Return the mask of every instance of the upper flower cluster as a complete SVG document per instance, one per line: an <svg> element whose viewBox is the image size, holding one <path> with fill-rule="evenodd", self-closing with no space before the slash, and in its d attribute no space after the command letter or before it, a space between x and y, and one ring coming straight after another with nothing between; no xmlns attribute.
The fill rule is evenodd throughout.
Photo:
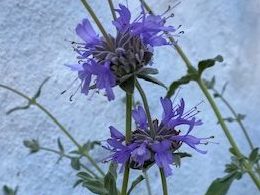
<svg viewBox="0 0 260 195"><path fill-rule="evenodd" d="M133 89L133 80L137 77L145 79L147 74L152 74L156 73L156 70L146 67L151 61L153 54L153 47L167 45L169 44L164 37L164 32L174 32L175 28L171 26L165 26L166 18L158 15L156 16L146 13L142 6L142 10L138 17L132 20L132 15L128 8L120 4L118 9L114 10L118 13L119 17L112 22L116 28L117 32L116 36L109 35L106 37L101 37L96 33L88 19L83 19L82 23L78 24L76 28L76 34L85 42L81 43L75 43L75 51L77 52L79 61L76 64L68 65L73 71L77 71L81 82L81 92L87 95L90 89L105 90L105 94L107 95L109 101L115 98L112 88L117 85L126 91L131 93Z"/></svg>
<svg viewBox="0 0 260 195"><path fill-rule="evenodd" d="M148 126L147 119L144 109L140 106L133 110L132 115L136 124L136 130L132 134L131 142L125 143L125 136L112 126L110 128L111 137L107 141L108 145L105 147L113 153L108 159L124 165L130 160L131 167L137 169L142 169L147 167L155 162L158 166L164 170L166 176L170 176L172 172L170 166L173 164L174 160L175 151L184 143L201 153L205 153L207 152L197 148L197 145L202 144L206 144L208 139L213 137L204 138L200 138L190 135L190 133L196 125L197 126L202 125L202 121L195 118L195 115L198 113L196 107L195 107L190 110L185 112L185 103L182 98L178 105L174 106L171 100L166 98L161 98L161 102L163 109L163 114L160 124L157 119L153 121L153 127L155 131L155 135L151 132L151 128ZM188 128L186 132L182 132L179 128L180 125L186 125Z"/></svg>

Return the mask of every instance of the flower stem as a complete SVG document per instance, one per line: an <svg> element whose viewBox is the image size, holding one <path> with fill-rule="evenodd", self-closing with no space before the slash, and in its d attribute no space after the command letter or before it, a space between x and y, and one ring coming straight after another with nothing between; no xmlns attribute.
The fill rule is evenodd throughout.
<svg viewBox="0 0 260 195"><path fill-rule="evenodd" d="M116 15L114 7L112 0L108 0L109 6L114 20L116 20Z"/></svg>
<svg viewBox="0 0 260 195"><path fill-rule="evenodd" d="M110 40L108 35L106 31L100 21L91 7L87 1L88 0L81 0L82 3L89 13L93 19L94 21L97 25L103 35L107 41L109 44L110 42Z"/></svg>
<svg viewBox="0 0 260 195"><path fill-rule="evenodd" d="M162 168L160 168L160 173L161 179L163 190L163 195L168 195L167 184L166 178L164 172Z"/></svg>
<svg viewBox="0 0 260 195"><path fill-rule="evenodd" d="M254 147L249 135L248 135L247 131L245 127L240 119L238 119L238 115L234 109L230 104L223 96L222 94L217 91L217 90L213 88L212 90L219 95L219 97L223 102L229 109L235 118L242 130L246 138L249 145L252 150L254 149Z"/></svg>
<svg viewBox="0 0 260 195"><path fill-rule="evenodd" d="M34 100L21 92L14 89L8 86L0 84L0 88L1 87L10 91L11 91L16 94L24 98L30 102L31 104L36 106L37 107L47 115L60 129L71 141L73 143L77 146L80 151L81 151L81 146L74 138L69 132L54 116L44 107L40 104L38 103ZM105 174L100 168L97 164L87 153L83 153L82 155L86 157L97 170L100 174L104 176Z"/></svg>
<svg viewBox="0 0 260 195"><path fill-rule="evenodd" d="M146 113L148 119L148 123L151 131L151 133L153 137L155 136L155 132L151 116L150 112L149 107L145 93L138 81L137 79L135 83L137 89L139 92L143 102Z"/></svg>
<svg viewBox="0 0 260 195"><path fill-rule="evenodd" d="M125 131L126 143L130 142L131 136L132 131L131 133L132 116L132 104L133 98L132 94L127 94L126 92L126 129ZM130 170L129 163L128 161L125 166L125 169L123 179L122 187L121 191L121 195L126 195L127 193L128 183Z"/></svg>
<svg viewBox="0 0 260 195"><path fill-rule="evenodd" d="M147 190L148 191L148 195L152 195L151 188L148 175L146 170L144 170L143 173L145 178Z"/></svg>

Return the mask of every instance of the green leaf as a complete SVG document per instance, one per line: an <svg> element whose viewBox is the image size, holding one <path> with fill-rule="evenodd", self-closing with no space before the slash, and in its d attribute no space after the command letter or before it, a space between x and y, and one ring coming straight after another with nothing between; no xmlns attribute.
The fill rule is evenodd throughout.
<svg viewBox="0 0 260 195"><path fill-rule="evenodd" d="M82 186L87 188L92 192L96 194L107 194L109 193L107 189L105 187L102 181L101 181L97 179L88 179L86 180L85 180L82 182Z"/></svg>
<svg viewBox="0 0 260 195"><path fill-rule="evenodd" d="M48 77L44 79L44 80L39 87L36 93L35 94L32 99L35 101L39 96L40 98L41 92L41 91L43 87L47 82L50 78L51 77Z"/></svg>
<svg viewBox="0 0 260 195"><path fill-rule="evenodd" d="M246 115L244 114L237 114L237 120L241 120L240 121L245 119Z"/></svg>
<svg viewBox="0 0 260 195"><path fill-rule="evenodd" d="M165 85L160 81L154 77L153 77L149 75L138 75L138 78L140 78L148 82L150 82L158 85L163 87L163 88L167 89L166 85Z"/></svg>
<svg viewBox="0 0 260 195"><path fill-rule="evenodd" d="M76 170L80 170L80 166L81 167L79 158L71 158L71 167Z"/></svg>
<svg viewBox="0 0 260 195"><path fill-rule="evenodd" d="M130 194L135 187L142 181L145 179L143 175L139 175L132 183L130 188L129 189L127 193L127 195L131 195Z"/></svg>
<svg viewBox="0 0 260 195"><path fill-rule="evenodd" d="M64 148L60 140L60 138L57 139L58 147L59 149L62 154L64 154Z"/></svg>
<svg viewBox="0 0 260 195"><path fill-rule="evenodd" d="M237 156L237 154L234 148L229 148L229 152L235 156Z"/></svg>
<svg viewBox="0 0 260 195"><path fill-rule="evenodd" d="M227 194L228 191L232 183L237 176L237 175L236 171L235 173L231 173L226 176L222 178L218 178L212 182L207 191L205 195L223 195Z"/></svg>
<svg viewBox="0 0 260 195"><path fill-rule="evenodd" d="M203 79L204 83L208 89L213 89L215 85L216 82L215 77L214 75L210 81L209 81L205 79Z"/></svg>
<svg viewBox="0 0 260 195"><path fill-rule="evenodd" d="M188 74L182 77L178 80L173 82L170 86L167 93L166 97L170 98L171 97L172 97L177 89L182 85L188 84L188 83L197 79L197 74L193 73L189 73L191 74Z"/></svg>
<svg viewBox="0 0 260 195"><path fill-rule="evenodd" d="M4 185L3 187L3 191L4 195L17 195L18 189L18 187L17 187L14 189L11 188L11 187Z"/></svg>
<svg viewBox="0 0 260 195"><path fill-rule="evenodd" d="M96 194L107 194L109 193L106 188L105 188L103 179L98 178L94 178L89 174L85 172L80 172L76 175L80 178L80 181L77 181L74 185L78 186L76 185L82 184L83 187L87 188L92 192Z"/></svg>
<svg viewBox="0 0 260 195"><path fill-rule="evenodd" d="M215 65L216 62L223 62L223 57L219 55L214 58L212 59L203 60L199 62L198 67L198 72L200 76L204 70Z"/></svg>
<svg viewBox="0 0 260 195"><path fill-rule="evenodd" d="M48 81L50 77L47 77L41 84L38 89L36 93L28 102L25 106L18 106L13 108L6 112L7 116L8 115L15 111L28 109L33 104L35 104L37 98L40 97L41 92L42 88L47 81Z"/></svg>
<svg viewBox="0 0 260 195"><path fill-rule="evenodd" d="M257 158L259 154L258 155L259 148L254 148L251 152L249 156L249 161L253 163L254 164L257 160Z"/></svg>
<svg viewBox="0 0 260 195"><path fill-rule="evenodd" d="M38 141L34 139L30 140L24 140L23 142L24 146L30 149L30 153L35 153L39 151L40 149L40 147Z"/></svg>
<svg viewBox="0 0 260 195"><path fill-rule="evenodd" d="M188 153L184 152L177 152L173 154L176 155L180 156L180 158L188 157L192 157L192 155Z"/></svg>
<svg viewBox="0 0 260 195"><path fill-rule="evenodd" d="M144 67L138 71L137 75L143 75L154 74L158 74L159 73L158 69L153 68L149 67Z"/></svg>
<svg viewBox="0 0 260 195"><path fill-rule="evenodd" d="M108 191L109 192L108 195L118 195L118 192L116 184L117 174L117 169L118 165L115 163L111 162L110 164L108 173L105 175L104 179L104 183L105 187Z"/></svg>

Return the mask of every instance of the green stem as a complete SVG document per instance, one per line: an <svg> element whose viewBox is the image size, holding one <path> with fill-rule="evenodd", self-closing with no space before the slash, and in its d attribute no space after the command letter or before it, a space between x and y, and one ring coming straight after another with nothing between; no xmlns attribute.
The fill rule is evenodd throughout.
<svg viewBox="0 0 260 195"><path fill-rule="evenodd" d="M109 6L114 20L116 20L116 15L114 7L112 0L108 0Z"/></svg>
<svg viewBox="0 0 260 195"><path fill-rule="evenodd" d="M235 118L242 130L246 138L251 149L253 150L254 148L253 144L249 136L245 127L240 119L238 119L238 115L231 105L229 103L223 96L223 95L219 93L216 89L213 88L212 90L216 93L219 94L219 97L229 109Z"/></svg>
<svg viewBox="0 0 260 195"><path fill-rule="evenodd" d="M24 98L30 102L31 102L31 104L36 106L37 107L47 115L60 129L71 141L73 143L77 146L80 151L81 151L81 146L73 137L59 121L45 108L40 104L35 101L31 98L24 94L8 86L0 84L0 88L1 87L10 91L11 91L16 94ZM88 154L84 153L82 155L86 157L97 170L100 174L104 176L105 174L100 168L97 164Z"/></svg>
<svg viewBox="0 0 260 195"><path fill-rule="evenodd" d="M160 173L161 179L163 190L163 195L168 195L167 184L166 178L164 173L163 169L160 168Z"/></svg>
<svg viewBox="0 0 260 195"><path fill-rule="evenodd" d="M145 178L147 190L148 191L148 195L152 195L151 188L148 175L146 170L144 170L143 173Z"/></svg>
<svg viewBox="0 0 260 195"><path fill-rule="evenodd" d="M73 158L73 157L66 154L64 154L59 151L52 149L44 147L40 147L40 150L44 150L45 151L54 153L62 157L68 158L68 159L72 160ZM86 166L84 164L80 163L80 166L95 177L98 178L98 176L91 170Z"/></svg>
<svg viewBox="0 0 260 195"><path fill-rule="evenodd" d="M213 99L209 93L205 85L201 79L199 79L198 78L197 83L204 94L208 100L220 124L227 138L231 145L234 149L238 157L243 157L243 156L240 151L234 140L227 127L220 112ZM196 69L192 66L192 64L187 57L181 48L182 47L179 47L172 36L166 33L167 34L169 39L173 44L173 45L178 53L181 57L185 63L186 66L188 70L192 70ZM252 167L246 162L245 161L244 165L247 170L248 173L251 177L254 182L258 188L259 190L260 188L260 182L252 170ZM149 6L144 0L139 0L144 3L146 9L152 14L154 14Z"/></svg>
<svg viewBox="0 0 260 195"><path fill-rule="evenodd" d="M132 105L133 99L132 94L126 94L126 132L125 130L126 143L130 142L131 136L132 131L131 133L132 115ZM127 193L128 183L130 170L129 163L128 161L125 166L125 170L124 173L122 186L121 195L126 195Z"/></svg>
<svg viewBox="0 0 260 195"><path fill-rule="evenodd" d="M94 21L97 25L103 35L109 44L111 42L109 37L106 31L98 18L92 8L87 1L88 0L81 0L82 3L89 13L93 19Z"/></svg>
<svg viewBox="0 0 260 195"><path fill-rule="evenodd" d="M155 132L151 116L150 112L149 107L145 93L138 81L136 79L136 84L135 82L136 87L139 92L143 102L147 117L149 126L151 131L152 136L155 137Z"/></svg>

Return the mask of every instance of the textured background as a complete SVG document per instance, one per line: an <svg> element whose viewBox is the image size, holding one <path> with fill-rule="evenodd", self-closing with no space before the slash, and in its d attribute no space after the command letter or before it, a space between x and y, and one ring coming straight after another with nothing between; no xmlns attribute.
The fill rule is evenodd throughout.
<svg viewBox="0 0 260 195"><path fill-rule="evenodd" d="M51 75L51 79L47 84L39 101L49 109L71 132L81 142L90 139L105 139L108 135L107 127L112 124L119 128L123 129L124 121L124 108L121 100L124 95L120 90L116 90L117 101L107 103L105 97L95 96L90 100L81 94L76 95L73 102L68 101L69 94L61 96L60 92L65 89L73 79L75 75L66 69L62 64L74 62L75 57L71 47L64 39L75 40L74 26L87 15L80 1L62 0L58 1L48 0L0 0L0 82L11 86L32 95L44 78ZM221 0L217 1L199 0L184 0L175 10L175 17L170 22L177 26L182 23L185 34L179 38L179 42L195 64L199 60L222 54L226 60L205 74L208 78L215 74L217 78L217 85L220 89L227 80L229 84L226 96L240 113L248 113L244 123L249 130L255 144L259 144L260 133L259 128L260 113L256 109L260 107L260 89L258 80L260 72L260 45L259 41L260 27L260 4L258 0ZM56 139L60 137L68 150L74 149L70 143L45 115L35 108L24 111L16 112L9 116L3 114L11 107L25 103L22 99L0 88L0 186L7 184L13 186L19 185L19 195L77 195L90 193L80 189L73 189L75 174L66 160L55 165L57 157L52 154L41 152L35 155L28 155L28 151L22 145L23 139L38 138L43 146L56 147ZM193 155L193 159L184 160L180 169L174 169L174 175L168 179L170 194L200 195L204 193L213 179L223 175L224 164L229 162L228 149L229 145L222 131L216 124L216 119L207 102L200 107L202 111L201 116L205 125L193 132L197 135L204 136L215 135L217 144L207 145L208 155L202 155L187 148ZM160 69L159 79L168 84L185 73L184 65L180 59L169 46L155 51L154 66ZM239 195L248 194L252 195L259 193L246 175L242 180L234 182L229 194ZM106 28L112 32L111 17L106 1L101 0L90 1ZM144 84L149 97L152 113L161 113L158 98L166 92L156 86ZM188 106L192 106L205 98L194 84L182 88L180 93L188 102ZM232 124L230 127L244 153L250 151L238 125ZM161 189L156 168L150 172L154 194L160 194ZM167 0L149 1L158 13L162 13L171 1ZM136 14L139 10L138 0L131 0L130 7ZM146 186L142 185L133 194L144 194ZM100 159L105 155L103 151L99 151L95 158ZM230 115L226 108L221 106L224 116Z"/></svg>

